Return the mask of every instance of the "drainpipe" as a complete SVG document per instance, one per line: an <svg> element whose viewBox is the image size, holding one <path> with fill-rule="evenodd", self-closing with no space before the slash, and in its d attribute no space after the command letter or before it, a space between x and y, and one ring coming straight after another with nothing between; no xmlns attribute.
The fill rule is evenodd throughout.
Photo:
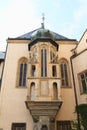
<svg viewBox="0 0 87 130"><path fill-rule="evenodd" d="M76 89L75 79L74 75L74 71L73 66L72 59L76 57L76 55L74 55L70 57L71 67L72 75L74 88L75 99L76 107L78 107L78 102ZM76 108L77 118L78 126L78 130L81 130L80 119L80 115L78 111L77 110Z"/></svg>

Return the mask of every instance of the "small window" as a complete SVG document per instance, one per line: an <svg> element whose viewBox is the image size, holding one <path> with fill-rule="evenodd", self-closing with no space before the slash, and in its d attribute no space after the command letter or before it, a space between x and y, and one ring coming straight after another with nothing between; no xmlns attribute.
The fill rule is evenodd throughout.
<svg viewBox="0 0 87 130"><path fill-rule="evenodd" d="M58 94L57 83L55 81L53 84L53 100L58 100Z"/></svg>
<svg viewBox="0 0 87 130"><path fill-rule="evenodd" d="M12 123L12 129L10 130L26 130L26 123Z"/></svg>
<svg viewBox="0 0 87 130"><path fill-rule="evenodd" d="M52 66L52 76L55 77L57 76L56 71L56 66Z"/></svg>
<svg viewBox="0 0 87 130"><path fill-rule="evenodd" d="M34 77L36 74L36 66L34 65L32 65L32 76Z"/></svg>
<svg viewBox="0 0 87 130"><path fill-rule="evenodd" d="M58 121L57 124L57 130L71 130L71 122L69 121Z"/></svg>
<svg viewBox="0 0 87 130"><path fill-rule="evenodd" d="M33 81L30 86L30 90L31 100L34 101L36 97L35 84Z"/></svg>
<svg viewBox="0 0 87 130"><path fill-rule="evenodd" d="M48 130L48 129L47 125L42 125L42 126L41 130Z"/></svg>
<svg viewBox="0 0 87 130"><path fill-rule="evenodd" d="M84 72L79 75L80 77L81 87L81 91L84 92L82 93L87 92L87 72Z"/></svg>

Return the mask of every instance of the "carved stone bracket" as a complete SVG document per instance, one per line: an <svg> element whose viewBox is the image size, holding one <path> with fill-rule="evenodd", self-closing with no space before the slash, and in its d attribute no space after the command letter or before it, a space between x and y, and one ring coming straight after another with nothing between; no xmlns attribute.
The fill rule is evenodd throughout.
<svg viewBox="0 0 87 130"><path fill-rule="evenodd" d="M39 120L39 116L34 116L36 115L33 116L32 114L33 118L33 120L36 124Z"/></svg>
<svg viewBox="0 0 87 130"><path fill-rule="evenodd" d="M55 116L51 116L50 118L50 122L53 123L55 122Z"/></svg>

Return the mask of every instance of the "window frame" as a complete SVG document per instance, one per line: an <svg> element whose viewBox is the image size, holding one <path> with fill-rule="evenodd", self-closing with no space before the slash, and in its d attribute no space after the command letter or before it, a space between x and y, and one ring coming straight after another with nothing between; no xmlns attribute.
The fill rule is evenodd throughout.
<svg viewBox="0 0 87 130"><path fill-rule="evenodd" d="M67 60L68 59L63 58L59 60L60 67L60 71L61 81L61 87L64 88L70 88L70 81L71 81L70 77L70 73L69 64ZM61 66L62 65L63 65L63 69L64 71L63 75L64 77L62 79ZM64 85L62 85L62 80L64 80ZM66 74L67 76L67 82L66 79ZM64 68L65 66L66 64L66 69ZM66 73L66 71L67 71L67 72Z"/></svg>
<svg viewBox="0 0 87 130"><path fill-rule="evenodd" d="M26 88L26 84L27 74L27 60L28 62L27 58L23 57L24 58L20 58L18 62L17 72L17 76L16 85L18 88ZM21 76L21 74L22 74L22 75Z"/></svg>
<svg viewBox="0 0 87 130"><path fill-rule="evenodd" d="M58 86L57 82L53 82L53 100L58 100Z"/></svg>
<svg viewBox="0 0 87 130"><path fill-rule="evenodd" d="M26 123L12 123L11 130L18 130L16 129L20 130L18 129L22 130L20 129L26 130Z"/></svg>
<svg viewBox="0 0 87 130"><path fill-rule="evenodd" d="M87 76L85 76L85 73L87 73L87 70L85 70L81 72L78 74L79 85L80 89L80 93L83 94L87 94ZM83 88L82 81L85 80L86 88L86 90L83 90ZM85 79L81 79L81 75L84 75Z"/></svg>
<svg viewBox="0 0 87 130"><path fill-rule="evenodd" d="M57 130L59 130L59 128L58 127L62 128L60 130L71 130L71 121L67 120L63 120L65 121L57 121ZM60 125L61 126L59 126L59 125ZM66 129L65 128L66 126ZM70 127L70 128L69 129L69 127Z"/></svg>
<svg viewBox="0 0 87 130"><path fill-rule="evenodd" d="M56 65L53 65L52 68L52 77L57 77L57 69Z"/></svg>
<svg viewBox="0 0 87 130"><path fill-rule="evenodd" d="M47 49L46 48L42 48L41 51L41 76L42 78L46 78L47 76Z"/></svg>
<svg viewBox="0 0 87 130"><path fill-rule="evenodd" d="M36 77L36 65L32 65L31 68L31 75L32 77Z"/></svg>

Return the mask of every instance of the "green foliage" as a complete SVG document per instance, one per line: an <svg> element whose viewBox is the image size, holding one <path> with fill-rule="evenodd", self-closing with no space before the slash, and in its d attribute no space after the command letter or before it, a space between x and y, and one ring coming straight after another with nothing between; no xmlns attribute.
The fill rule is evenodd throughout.
<svg viewBox="0 0 87 130"><path fill-rule="evenodd" d="M77 122L76 121L72 121L71 124L71 126L72 130L77 130Z"/></svg>
<svg viewBox="0 0 87 130"><path fill-rule="evenodd" d="M83 94L87 94L87 90L86 90L81 93Z"/></svg>
<svg viewBox="0 0 87 130"><path fill-rule="evenodd" d="M81 117L81 124L83 125L84 129L85 130L87 130L87 104L82 104L78 106L76 107L78 108L76 108L79 113Z"/></svg>

